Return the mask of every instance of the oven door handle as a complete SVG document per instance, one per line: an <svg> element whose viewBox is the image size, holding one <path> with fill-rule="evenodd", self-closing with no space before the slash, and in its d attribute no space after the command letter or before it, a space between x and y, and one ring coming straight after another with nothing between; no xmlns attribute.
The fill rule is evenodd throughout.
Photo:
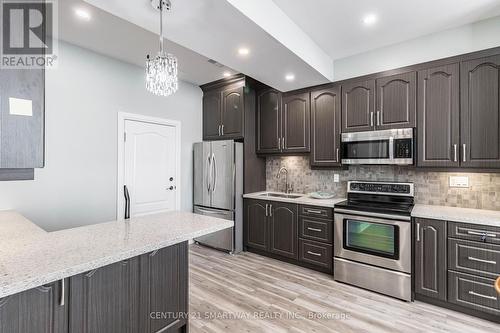
<svg viewBox="0 0 500 333"><path fill-rule="evenodd" d="M395 215L389 214L377 213L362 211L356 211L341 209L335 208L335 213L341 213L348 214L354 216L362 216L375 217L389 219L394 220L407 221L411 221L411 217L409 216L405 216Z"/></svg>

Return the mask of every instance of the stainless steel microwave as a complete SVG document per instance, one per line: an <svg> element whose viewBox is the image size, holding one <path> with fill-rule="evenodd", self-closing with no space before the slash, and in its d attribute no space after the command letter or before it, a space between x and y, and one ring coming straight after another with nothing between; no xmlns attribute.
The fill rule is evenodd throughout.
<svg viewBox="0 0 500 333"><path fill-rule="evenodd" d="M414 162L414 129L410 128L404 129L396 129L349 133L342 133L342 164L368 164L391 165L412 165Z"/></svg>

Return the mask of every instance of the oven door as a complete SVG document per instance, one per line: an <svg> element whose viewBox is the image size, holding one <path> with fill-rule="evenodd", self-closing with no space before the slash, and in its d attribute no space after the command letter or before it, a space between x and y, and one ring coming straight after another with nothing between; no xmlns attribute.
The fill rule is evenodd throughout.
<svg viewBox="0 0 500 333"><path fill-rule="evenodd" d="M402 221L369 216L365 216L358 212L353 212L349 213L335 213L334 248L334 256L372 265L408 273L411 273L411 223L408 221Z"/></svg>

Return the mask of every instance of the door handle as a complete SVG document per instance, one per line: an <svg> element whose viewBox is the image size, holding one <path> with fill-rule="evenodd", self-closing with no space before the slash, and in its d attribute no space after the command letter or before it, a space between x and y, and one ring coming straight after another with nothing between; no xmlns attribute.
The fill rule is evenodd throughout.
<svg viewBox="0 0 500 333"><path fill-rule="evenodd" d="M212 165L210 153L207 157L206 180L207 178L207 191L210 192L211 188L211 171Z"/></svg>
<svg viewBox="0 0 500 333"><path fill-rule="evenodd" d="M336 148L336 162L339 162L340 161L339 156L339 148Z"/></svg>
<svg viewBox="0 0 500 333"><path fill-rule="evenodd" d="M378 109L377 114L377 126L380 126L381 125L381 121L380 112Z"/></svg>
<svg viewBox="0 0 500 333"><path fill-rule="evenodd" d="M218 136L221 136L221 125L218 125Z"/></svg>
<svg viewBox="0 0 500 333"><path fill-rule="evenodd" d="M213 172L212 187L212 191L214 194L216 190L217 176L217 164L215 154L212 153L212 166Z"/></svg>
<svg viewBox="0 0 500 333"><path fill-rule="evenodd" d="M220 212L212 211L204 209L197 207L196 210L200 212L207 213L205 214L219 215L222 213Z"/></svg>
<svg viewBox="0 0 500 333"><path fill-rule="evenodd" d="M130 219L130 197L127 185L124 185L124 190L125 206L124 219Z"/></svg>
<svg viewBox="0 0 500 333"><path fill-rule="evenodd" d="M282 137L282 149L285 149L285 137Z"/></svg>
<svg viewBox="0 0 500 333"><path fill-rule="evenodd" d="M416 226L417 229L416 232L417 233L416 238L417 242L420 242L420 223L417 223Z"/></svg>
<svg viewBox="0 0 500 333"><path fill-rule="evenodd" d="M65 304L65 279L61 279L60 282L60 297L59 304L60 306L64 306Z"/></svg>
<svg viewBox="0 0 500 333"><path fill-rule="evenodd" d="M321 254L319 253L314 252L310 251L307 251L308 254L316 256L321 256Z"/></svg>
<svg viewBox="0 0 500 333"><path fill-rule="evenodd" d="M266 210L266 218L268 215L268 204L267 203L265 208Z"/></svg>
<svg viewBox="0 0 500 333"><path fill-rule="evenodd" d="M489 237L496 238L496 234L494 234L483 232L469 230L468 229L467 234L472 235L480 236L485 237Z"/></svg>
<svg viewBox="0 0 500 333"><path fill-rule="evenodd" d="M486 260L473 257L469 256L467 259L471 261L473 261L489 264L496 265L497 263L496 261L490 260Z"/></svg>
<svg viewBox="0 0 500 333"><path fill-rule="evenodd" d="M454 162L457 162L458 161L457 152L457 144L455 144L453 145L454 153Z"/></svg>
<svg viewBox="0 0 500 333"><path fill-rule="evenodd" d="M466 162L467 161L466 154L466 144L463 144L463 154L462 158L463 162Z"/></svg>
<svg viewBox="0 0 500 333"><path fill-rule="evenodd" d="M373 127L374 125L374 116L373 111L370 111L370 126Z"/></svg>
<svg viewBox="0 0 500 333"><path fill-rule="evenodd" d="M269 216L272 217L273 216L272 213L272 204L269 204Z"/></svg>
<svg viewBox="0 0 500 333"><path fill-rule="evenodd" d="M223 137L224 134L224 124L221 125L221 131Z"/></svg>
<svg viewBox="0 0 500 333"><path fill-rule="evenodd" d="M319 232L323 231L322 230L318 228L314 228L308 227L307 229L311 231Z"/></svg>
<svg viewBox="0 0 500 333"><path fill-rule="evenodd" d="M493 296L485 295L478 293L477 293L473 291L471 291L467 292L471 295L476 296L487 299L496 301L497 299L497 297Z"/></svg>
<svg viewBox="0 0 500 333"><path fill-rule="evenodd" d="M278 149L281 150L281 138L278 137Z"/></svg>

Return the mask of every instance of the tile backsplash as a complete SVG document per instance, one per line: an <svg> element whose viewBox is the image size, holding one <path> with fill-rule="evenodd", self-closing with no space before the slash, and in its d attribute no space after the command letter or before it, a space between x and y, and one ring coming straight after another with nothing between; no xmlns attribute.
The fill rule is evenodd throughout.
<svg viewBox="0 0 500 333"><path fill-rule="evenodd" d="M500 173L468 173L446 172L432 172L396 166L350 166L348 170L319 170L310 168L308 156L288 156L286 157L267 157L266 162L266 186L268 191L284 191L284 177L276 178L277 172L281 166L286 167L289 173L288 178L294 192L301 193L308 193L321 190L335 193L337 197L346 197L347 180L360 180L413 182L415 186L415 203L470 208L500 210ZM469 188L449 188L449 176L469 176ZM339 174L340 182L334 183L334 174Z"/></svg>

